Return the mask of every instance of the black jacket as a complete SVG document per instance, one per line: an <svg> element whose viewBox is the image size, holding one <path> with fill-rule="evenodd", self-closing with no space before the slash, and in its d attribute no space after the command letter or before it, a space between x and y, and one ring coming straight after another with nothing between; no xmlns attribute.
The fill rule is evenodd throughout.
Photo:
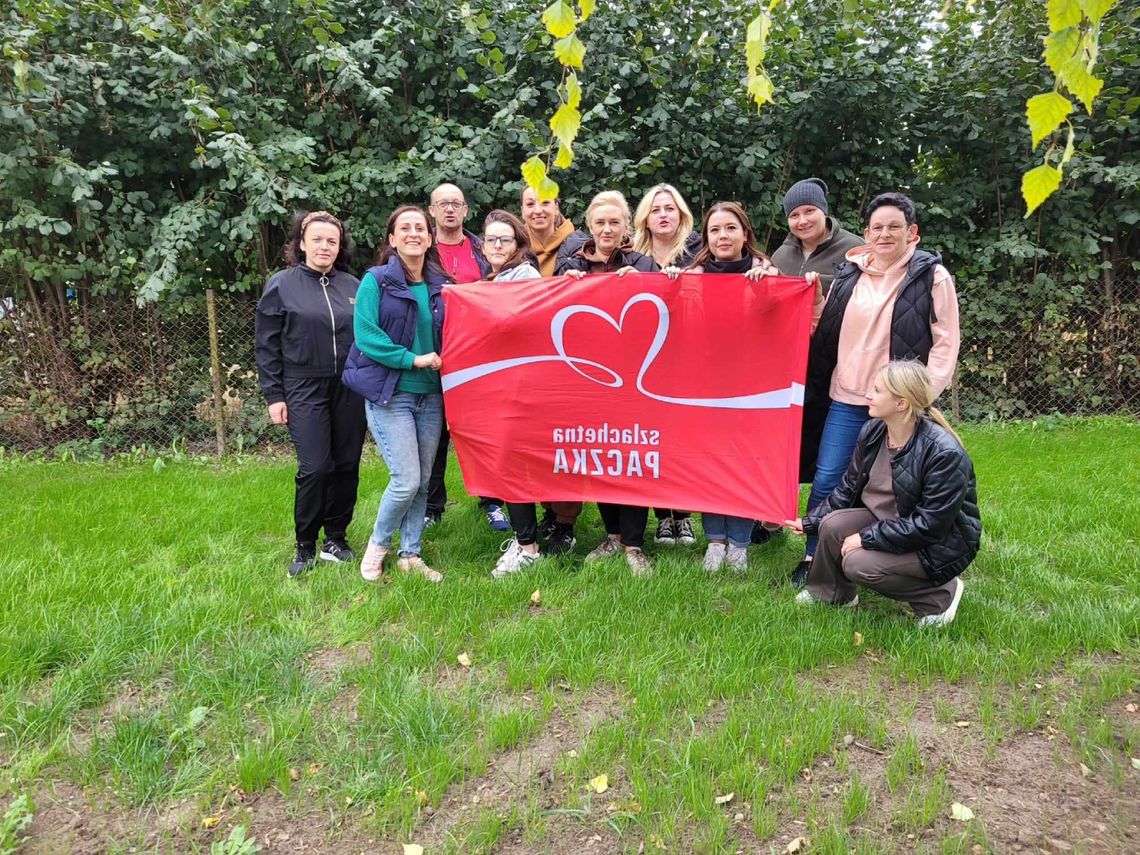
<svg viewBox="0 0 1140 855"><path fill-rule="evenodd" d="M982 530L973 465L967 453L951 434L930 420L918 419L913 436L895 455L891 462L892 484L900 518L878 520L859 532L863 548L897 554L916 552L923 568L934 584L943 584L963 572L978 553ZM816 533L824 517L832 511L863 506L861 497L875 459L885 441L887 431L884 422L873 418L861 429L851 462L839 485L804 521L805 532Z"/></svg>
<svg viewBox="0 0 1140 855"><path fill-rule="evenodd" d="M580 246L572 255L560 256L555 271L556 275L562 275L568 270L580 270L587 273L596 272L614 272L629 265L642 272L654 272L660 269L652 257L636 252L627 246L617 249L605 263L601 271L594 271L592 266L599 263L588 259L585 254L595 252L595 244L592 238Z"/></svg>
<svg viewBox="0 0 1140 855"><path fill-rule="evenodd" d="M340 375L354 338L353 325L354 304L359 280L345 271L334 270L326 277L302 264L278 272L269 280L257 307L255 329L255 353L260 385L268 404L284 401L284 378L289 377L336 377Z"/></svg>
<svg viewBox="0 0 1140 855"><path fill-rule="evenodd" d="M830 405L830 383L837 363L839 342L847 306L862 275L860 268L853 262L847 261L836 267L836 276L810 343L806 378L801 440L800 483L809 483L813 480L822 433ZM937 320L933 311L932 288L935 269L942 261L940 255L917 248L908 264L906 277L894 300L891 323L890 359L916 359L926 364L933 342L932 324Z"/></svg>

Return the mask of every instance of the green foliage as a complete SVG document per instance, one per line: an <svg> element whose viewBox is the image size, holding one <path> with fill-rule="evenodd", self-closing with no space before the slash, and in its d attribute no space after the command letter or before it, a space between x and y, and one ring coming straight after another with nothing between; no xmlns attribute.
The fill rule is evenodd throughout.
<svg viewBox="0 0 1140 855"><path fill-rule="evenodd" d="M35 810L30 798L25 794L20 794L7 807L0 822L0 855L14 855L18 850L22 842L21 838L33 821Z"/></svg>
<svg viewBox="0 0 1140 855"><path fill-rule="evenodd" d="M210 855L255 855L264 848L253 838L246 838L247 829L243 824L235 827L224 841L218 841L211 844Z"/></svg>

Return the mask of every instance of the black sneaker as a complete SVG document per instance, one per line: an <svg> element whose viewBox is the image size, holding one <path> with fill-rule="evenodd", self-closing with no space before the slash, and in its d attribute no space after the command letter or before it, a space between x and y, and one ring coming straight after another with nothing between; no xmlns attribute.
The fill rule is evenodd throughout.
<svg viewBox="0 0 1140 855"><path fill-rule="evenodd" d="M758 521L754 523L751 534L751 543L754 545L760 545L768 542L771 537L771 532L767 529ZM801 585L796 587L803 587Z"/></svg>
<svg viewBox="0 0 1140 855"><path fill-rule="evenodd" d="M287 571L289 578L295 578L314 565L316 560L316 548L314 543L298 543L297 546L295 556Z"/></svg>
<svg viewBox="0 0 1140 855"><path fill-rule="evenodd" d="M424 523L425 529L437 525L441 520L441 514L437 514L429 512L425 514Z"/></svg>
<svg viewBox="0 0 1140 855"><path fill-rule="evenodd" d="M353 561L357 557L344 539L330 539L325 540L321 547L319 558L322 560L336 562L340 563Z"/></svg>
<svg viewBox="0 0 1140 855"><path fill-rule="evenodd" d="M553 536L558 525L556 517L553 512L546 511L538 527L538 536L542 539L548 540Z"/></svg>
<svg viewBox="0 0 1140 855"><path fill-rule="evenodd" d="M791 583L794 589L801 589L805 587L812 565L811 560L801 560L797 565L794 570L791 577Z"/></svg>
<svg viewBox="0 0 1140 855"><path fill-rule="evenodd" d="M573 526L568 524L555 524L548 538L547 551L548 554L564 554L570 552L576 544L576 540L574 533Z"/></svg>

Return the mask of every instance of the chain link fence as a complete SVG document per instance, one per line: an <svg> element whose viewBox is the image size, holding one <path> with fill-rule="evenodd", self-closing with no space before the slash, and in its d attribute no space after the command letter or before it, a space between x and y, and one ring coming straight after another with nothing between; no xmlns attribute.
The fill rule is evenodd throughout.
<svg viewBox="0 0 1140 855"><path fill-rule="evenodd" d="M270 426L257 381L253 349L255 297L210 293L176 303L139 306L129 299L95 298L81 302L66 294L55 302L7 300L0 303L0 447L19 453L42 451L78 458L94 458L117 452L172 449L211 454L251 451L289 443L284 428ZM1118 298L1107 312L1060 311L1055 303L1025 299L1008 316L970 295L984 289L972 287L962 296L962 347L956 381L939 402L957 422L1027 418L1046 414L1087 415L1114 413L1140 414L1140 279L1118 283Z"/></svg>

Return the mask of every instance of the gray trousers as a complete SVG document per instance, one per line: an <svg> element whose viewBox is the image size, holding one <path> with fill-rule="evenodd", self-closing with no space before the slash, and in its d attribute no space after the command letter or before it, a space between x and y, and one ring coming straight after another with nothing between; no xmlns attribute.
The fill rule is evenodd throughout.
<svg viewBox="0 0 1140 855"><path fill-rule="evenodd" d="M918 617L944 612L953 600L954 584L934 585L923 569L916 553L895 554L859 548L843 558L841 554L842 543L846 537L875 522L875 516L864 507L833 511L823 519L819 529L819 543L807 582L807 588L815 599L838 605L848 602L855 597L858 585L866 586L886 597L909 604Z"/></svg>

